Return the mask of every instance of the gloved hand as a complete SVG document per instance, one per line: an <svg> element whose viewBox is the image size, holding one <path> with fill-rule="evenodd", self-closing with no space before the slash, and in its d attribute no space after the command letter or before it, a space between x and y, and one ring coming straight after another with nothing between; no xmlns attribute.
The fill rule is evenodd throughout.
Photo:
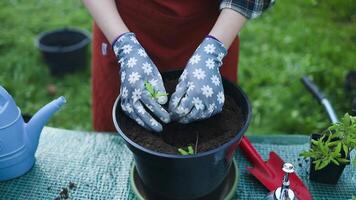
<svg viewBox="0 0 356 200"><path fill-rule="evenodd" d="M148 130L152 130L156 132L162 131L162 125L147 112L147 108L158 118L163 122L166 123L170 122L170 114L159 104L165 104L167 101L166 90L165 90L162 78L157 68L145 51L136 38L134 33L129 32L120 36L113 44L113 49L121 66L120 72L121 76L121 86L120 90L121 100L121 106L123 111L140 125Z"/></svg>
<svg viewBox="0 0 356 200"><path fill-rule="evenodd" d="M223 104L225 99L221 76L218 68L222 65L222 59L227 53L227 51L222 43L215 38L210 36L207 36L193 54L179 79L179 83L176 87L176 91L173 93L169 103L169 112L170 110L172 120L177 120L181 123L189 123L198 120L208 118L222 111Z"/></svg>

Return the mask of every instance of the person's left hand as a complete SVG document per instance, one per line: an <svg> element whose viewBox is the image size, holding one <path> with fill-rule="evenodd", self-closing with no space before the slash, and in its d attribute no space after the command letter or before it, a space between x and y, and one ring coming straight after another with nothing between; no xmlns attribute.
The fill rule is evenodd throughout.
<svg viewBox="0 0 356 200"><path fill-rule="evenodd" d="M173 93L169 103L169 111L171 115L171 119L179 121L181 123L187 123L208 118L222 111L222 108L225 100L223 86L219 69L222 64L222 58L226 55L227 51L222 43L215 38L207 36L193 54L179 79L178 85L176 87L176 91Z"/></svg>
<svg viewBox="0 0 356 200"><path fill-rule="evenodd" d="M120 91L121 107L125 114L135 121L141 126L149 131L160 132L164 129L158 120L159 119L164 123L170 123L170 115L162 106L168 101L166 92L161 75L155 64L153 62L149 57L137 39L134 33L128 32L120 36L113 44L113 49L120 64L121 84Z"/></svg>

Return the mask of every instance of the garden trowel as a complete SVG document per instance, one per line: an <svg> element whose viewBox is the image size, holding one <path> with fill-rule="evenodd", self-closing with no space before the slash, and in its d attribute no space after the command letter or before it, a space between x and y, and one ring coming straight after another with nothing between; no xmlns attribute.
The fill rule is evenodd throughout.
<svg viewBox="0 0 356 200"><path fill-rule="evenodd" d="M269 191L273 191L280 187L281 183L285 174L282 170L282 167L285 162L274 152L270 152L268 161L264 161L260 155L257 151L253 146L246 136L243 137L239 145L245 156L252 165L254 167L247 167L248 171L262 183ZM311 194L308 189L297 175L295 172L289 175L290 187L295 193L299 200L311 200L312 198Z"/></svg>

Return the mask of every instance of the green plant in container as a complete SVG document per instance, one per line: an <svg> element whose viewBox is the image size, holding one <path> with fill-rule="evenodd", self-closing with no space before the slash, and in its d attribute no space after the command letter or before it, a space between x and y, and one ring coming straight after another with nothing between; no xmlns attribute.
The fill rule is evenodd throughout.
<svg viewBox="0 0 356 200"><path fill-rule="evenodd" d="M302 152L300 156L311 159L310 174L310 179L313 180L326 183L336 183L342 173L345 166L351 162L350 156L350 152L356 149L356 118L346 113L341 121L333 124L320 134L313 134L311 141L311 149ZM356 160L354 157L353 164L356 168Z"/></svg>
<svg viewBox="0 0 356 200"><path fill-rule="evenodd" d="M192 146L188 146L187 149L188 150L186 150L182 148L178 148L178 152L182 155L194 155L195 153L195 152Z"/></svg>
<svg viewBox="0 0 356 200"><path fill-rule="evenodd" d="M190 144L187 148L187 150L186 150L182 148L178 148L178 152L182 155L193 155L198 153L198 149L199 137L199 132L196 132L196 138L194 150L193 148Z"/></svg>

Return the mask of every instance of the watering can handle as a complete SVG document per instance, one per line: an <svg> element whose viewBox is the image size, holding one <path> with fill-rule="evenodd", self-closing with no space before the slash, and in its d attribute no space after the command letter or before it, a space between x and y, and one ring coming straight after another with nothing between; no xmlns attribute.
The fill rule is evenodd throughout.
<svg viewBox="0 0 356 200"><path fill-rule="evenodd" d="M304 75L301 79L302 82L306 88L310 91L320 104L322 104L328 115L331 122L334 123L338 122L338 119L336 114L330 102L314 83L314 82L307 77L305 76Z"/></svg>
<svg viewBox="0 0 356 200"><path fill-rule="evenodd" d="M312 94L317 100L320 104L322 101L325 97L324 95L318 88L308 77L304 76L301 79L301 80L304 85Z"/></svg>

